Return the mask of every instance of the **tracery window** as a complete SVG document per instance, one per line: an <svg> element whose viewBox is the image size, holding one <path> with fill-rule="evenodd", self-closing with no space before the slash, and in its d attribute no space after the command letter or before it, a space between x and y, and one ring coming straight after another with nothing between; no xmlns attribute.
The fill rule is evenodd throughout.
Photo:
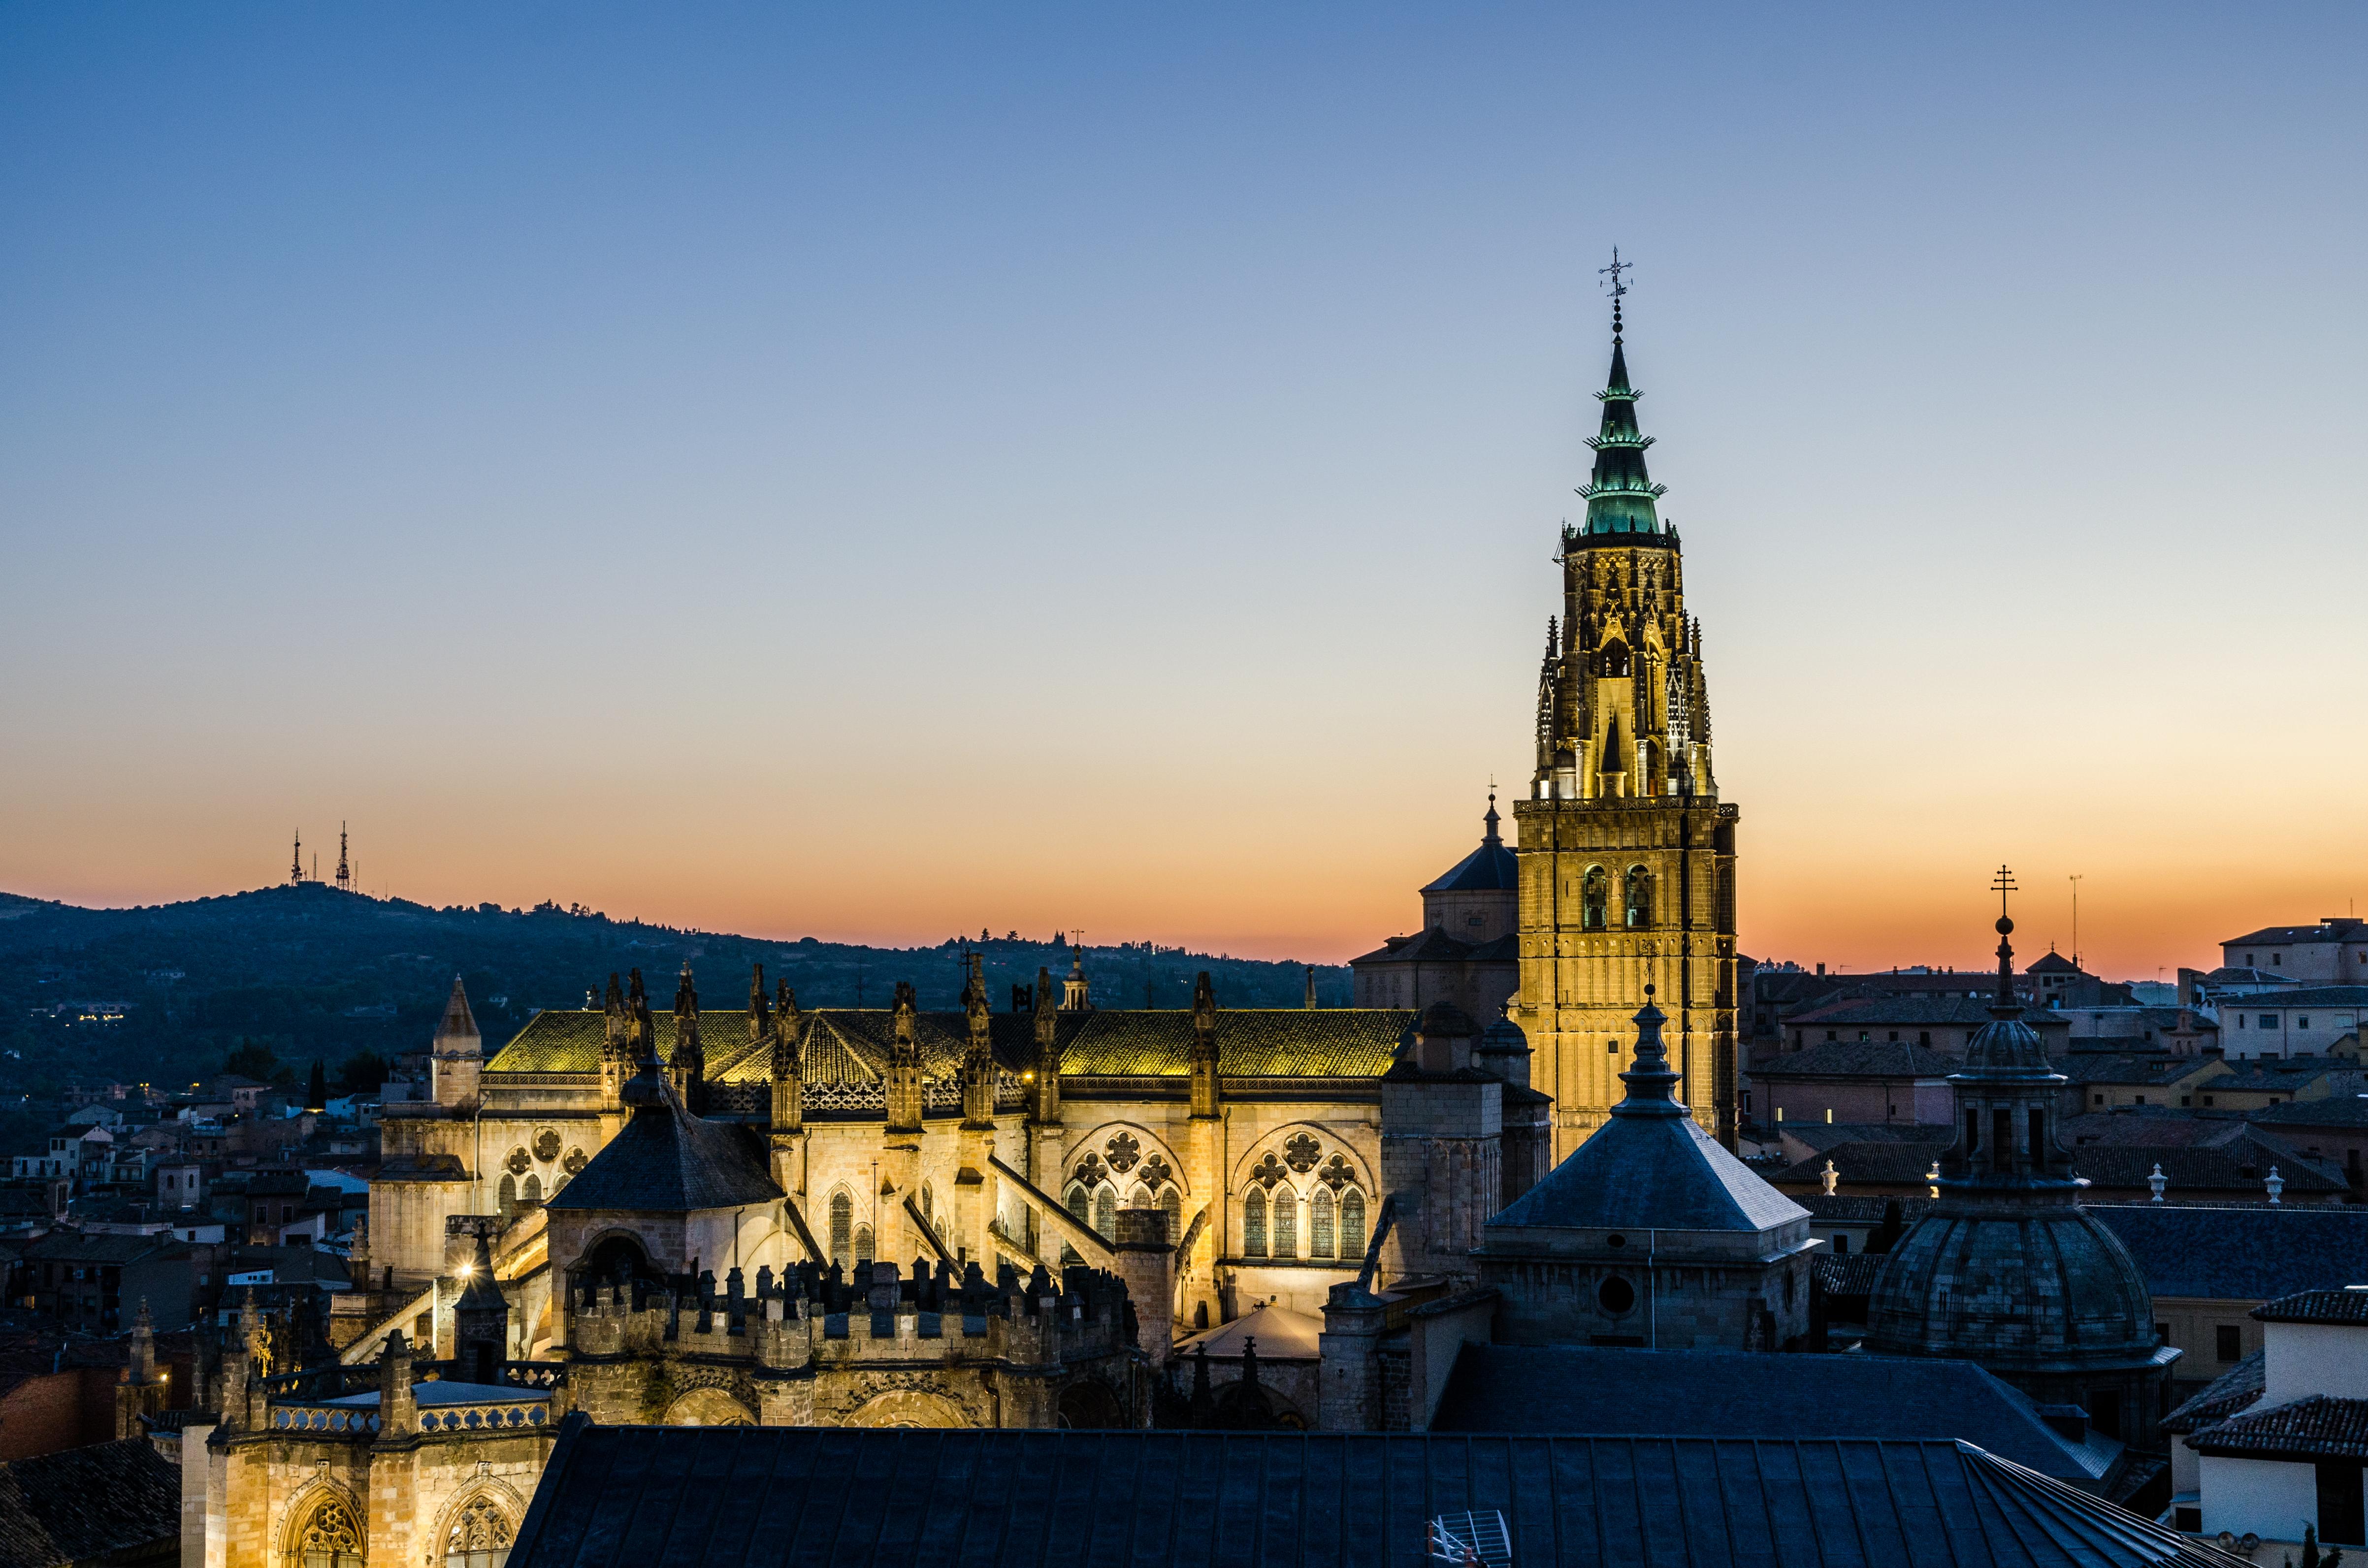
<svg viewBox="0 0 2368 1568"><path fill-rule="evenodd" d="M1319 1186L1312 1195L1310 1219L1310 1257L1317 1259L1332 1259L1338 1256L1335 1205L1332 1193L1326 1188Z"/></svg>
<svg viewBox="0 0 2368 1568"><path fill-rule="evenodd" d="M850 1266L852 1261L852 1207L850 1196L842 1190L833 1194L829 1201L829 1251L832 1261L843 1269Z"/></svg>
<svg viewBox="0 0 2368 1568"><path fill-rule="evenodd" d="M1600 866L1588 868L1583 877L1580 900L1582 929L1597 930L1605 928L1608 916L1609 887L1608 878L1603 869Z"/></svg>
<svg viewBox="0 0 2368 1568"><path fill-rule="evenodd" d="M517 1206L517 1186L515 1178L506 1173L500 1179L497 1191L497 1201L498 1212L505 1217L515 1213Z"/></svg>
<svg viewBox="0 0 2368 1568"><path fill-rule="evenodd" d="M457 1516L448 1536L444 1560L445 1568L504 1568L512 1540L512 1526L492 1497L482 1494L469 1502Z"/></svg>
<svg viewBox="0 0 2368 1568"><path fill-rule="evenodd" d="M1072 1183L1064 1194L1064 1206L1073 1218L1082 1224L1091 1224L1091 1199L1087 1188L1080 1183Z"/></svg>
<svg viewBox="0 0 2368 1568"><path fill-rule="evenodd" d="M1625 924L1632 928L1649 926L1652 922L1652 881L1650 872L1642 866L1631 866L1625 875Z"/></svg>
<svg viewBox="0 0 2368 1568"><path fill-rule="evenodd" d="M359 1532L348 1509L341 1501L329 1497L317 1505L295 1543L295 1568L361 1568L362 1550Z"/></svg>
<svg viewBox="0 0 2368 1568"><path fill-rule="evenodd" d="M1245 1257L1264 1257L1268 1250L1267 1223L1267 1205L1264 1192L1254 1187L1245 1196L1243 1210L1243 1232L1241 1252Z"/></svg>
<svg viewBox="0 0 2368 1568"><path fill-rule="evenodd" d="M924 1220L933 1221L933 1191L926 1182L920 1188L918 1196L918 1205Z"/></svg>
<svg viewBox="0 0 2368 1568"><path fill-rule="evenodd" d="M542 1197L541 1184L539 1176L530 1174L525 1177L521 1190L522 1199L528 1202L540 1202Z"/></svg>
<svg viewBox="0 0 2368 1568"><path fill-rule="evenodd" d="M1181 1241L1181 1200L1179 1188L1170 1184L1160 1194L1158 1205L1166 1217L1167 1240L1172 1245Z"/></svg>
<svg viewBox="0 0 2368 1568"><path fill-rule="evenodd" d="M1115 1240L1116 1198L1114 1188L1105 1183L1096 1190L1094 1200L1093 1228L1107 1240Z"/></svg>
<svg viewBox="0 0 2368 1568"><path fill-rule="evenodd" d="M1343 1257L1361 1260L1366 1251L1366 1201L1360 1191L1351 1187L1343 1193L1340 1201L1340 1251Z"/></svg>
<svg viewBox="0 0 2368 1568"><path fill-rule="evenodd" d="M1272 1256L1277 1258L1296 1258L1298 1255L1297 1232L1298 1202L1295 1193L1287 1187L1279 1187L1272 1195Z"/></svg>
<svg viewBox="0 0 2368 1568"><path fill-rule="evenodd" d="M869 1225L860 1225L856 1228L854 1239L855 1260L858 1265L867 1265L874 1261L874 1237L872 1228Z"/></svg>

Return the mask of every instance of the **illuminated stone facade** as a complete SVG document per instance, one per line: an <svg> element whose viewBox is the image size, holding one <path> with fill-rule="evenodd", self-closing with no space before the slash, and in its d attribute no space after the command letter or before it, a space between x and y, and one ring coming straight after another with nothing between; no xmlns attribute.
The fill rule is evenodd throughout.
<svg viewBox="0 0 2368 1568"><path fill-rule="evenodd" d="M1538 699L1536 767L1530 798L1515 803L1520 868L1520 992L1513 1014L1534 1051L1531 1084L1554 1098L1554 1158L1565 1157L1605 1119L1632 1058L1622 1034L1652 986L1669 1018L1670 1053L1701 1124L1732 1147L1736 1115L1736 808L1717 797L1700 622L1686 614L1679 536L1656 517L1659 487L1649 481L1616 312L1613 353L1583 522L1562 532L1565 613L1550 625Z"/></svg>

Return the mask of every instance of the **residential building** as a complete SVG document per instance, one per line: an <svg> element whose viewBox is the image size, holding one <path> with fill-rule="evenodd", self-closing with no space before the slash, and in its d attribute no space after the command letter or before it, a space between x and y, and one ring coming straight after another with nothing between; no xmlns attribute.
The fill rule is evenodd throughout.
<svg viewBox="0 0 2368 1568"><path fill-rule="evenodd" d="M1953 992L1949 993L1862 997L1840 1001L1794 1015L1786 1024L1783 1050L1796 1052L1821 1043L1904 1043L1952 1056L1962 1056L1975 1035L1990 1020L1990 1002ZM2037 1013L2025 1021L2038 1035L2048 1056L2062 1056L2069 1051L2070 1021L2055 1014ZM1961 984L1971 976L1954 976L1952 981Z"/></svg>
<svg viewBox="0 0 2368 1568"><path fill-rule="evenodd" d="M2262 1324L2250 1314L2268 1301L2308 1290L2337 1288L2368 1278L2368 1207L2196 1206L2167 1201L2132 1204L2091 1204L2089 1210L2113 1232L2146 1279L2165 1342L2185 1352L2174 1370L2177 1397L2186 1399L2262 1347Z"/></svg>
<svg viewBox="0 0 2368 1568"><path fill-rule="evenodd" d="M2368 985L2368 918L2329 915L2314 926L2267 927L2221 942L2226 968L2263 971L2309 985Z"/></svg>
<svg viewBox="0 0 2368 1568"><path fill-rule="evenodd" d="M2220 1009L2223 1045L2231 1058L2289 1058L2304 1054L2328 1054L2347 1036L2357 1037L2363 1010L2368 1010L2368 983L2306 987L2260 994L2225 1003Z"/></svg>
<svg viewBox="0 0 2368 1568"><path fill-rule="evenodd" d="M103 1335L126 1331L143 1301L156 1324L176 1330L191 1322L196 1281L190 1249L173 1236L102 1234L59 1231L24 1245L10 1288L10 1298L72 1329Z"/></svg>
<svg viewBox="0 0 2368 1568"><path fill-rule="evenodd" d="M1747 1077L1745 1112L1753 1123L1770 1127L1816 1121L1861 1124L1901 1121L1945 1124L1950 1120L1953 1100L1947 1080L1958 1063L1952 1056L1906 1041L1854 1040L1822 1041L1754 1064Z"/></svg>
<svg viewBox="0 0 2368 1568"><path fill-rule="evenodd" d="M2260 1362L2232 1372L2169 1418L2180 1448L2194 1456L2193 1469L2175 1466L2175 1484L2192 1473L2192 1486L2179 1485L2172 1516L2207 1538L2253 1539L2260 1561L2299 1548L2305 1527L2313 1527L2320 1543L2355 1552L2368 1547L2368 1489L2363 1489L2363 1454L2368 1452L2368 1283L2297 1293L2267 1302L2251 1314L2263 1325Z"/></svg>

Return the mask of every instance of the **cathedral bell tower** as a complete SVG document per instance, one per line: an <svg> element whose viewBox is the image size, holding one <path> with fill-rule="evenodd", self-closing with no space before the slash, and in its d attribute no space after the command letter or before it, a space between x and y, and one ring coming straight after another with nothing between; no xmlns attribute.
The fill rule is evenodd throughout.
<svg viewBox="0 0 2368 1568"><path fill-rule="evenodd" d="M1679 535L1656 515L1663 487L1651 482L1624 355L1622 264L1614 254L1612 347L1595 453L1583 524L1561 530L1564 614L1550 621L1538 695L1536 763L1530 798L1518 801L1520 991L1513 1015L1533 1048L1533 1085L1554 1097L1552 1159L1559 1164L1600 1124L1622 1094L1620 1074L1632 1064L1624 1030L1654 987L1668 1013L1670 1054L1698 1120L1732 1149L1736 1109L1736 830L1739 811L1716 794L1701 623L1686 613Z"/></svg>

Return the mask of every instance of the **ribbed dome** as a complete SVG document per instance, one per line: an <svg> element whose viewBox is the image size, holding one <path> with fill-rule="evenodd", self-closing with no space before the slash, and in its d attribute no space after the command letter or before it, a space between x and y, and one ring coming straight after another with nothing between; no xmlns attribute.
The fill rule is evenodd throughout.
<svg viewBox="0 0 2368 1568"><path fill-rule="evenodd" d="M2072 1204L2032 1207L1956 1200L1926 1216L1889 1256L1870 1304L1868 1349L1878 1354L1969 1358L1999 1373L2144 1365L2157 1350L2151 1299L2137 1267L2115 1236L2097 1219Z"/></svg>
<svg viewBox="0 0 2368 1568"><path fill-rule="evenodd" d="M2054 1072L2037 1030L2021 1019L2019 1012L2012 1017L1996 1017L1977 1030L1968 1042L1964 1061L1964 1071L1986 1074L2050 1074Z"/></svg>

